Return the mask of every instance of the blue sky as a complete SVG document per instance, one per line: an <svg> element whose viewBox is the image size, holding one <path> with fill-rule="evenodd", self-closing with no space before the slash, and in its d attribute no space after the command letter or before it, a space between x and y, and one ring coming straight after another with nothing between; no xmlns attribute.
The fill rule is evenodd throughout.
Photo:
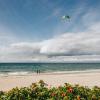
<svg viewBox="0 0 100 100"><path fill-rule="evenodd" d="M0 25L4 28L0 30L5 32L5 30L12 33L13 34L22 39L25 41L30 40L32 41L41 39L48 38L52 37L54 34L66 32L68 31L72 31L73 29L73 27L75 27L81 24L81 17L90 9L94 10L93 11L93 12L97 9L99 14L100 2L99 0L93 1L95 0L54 0L32 0L0 0ZM63 23L61 20L61 16L66 15L66 14L70 15L72 17L72 21L75 23L71 25L70 24L73 22L70 23ZM84 24L83 26L81 25L81 29L85 28L84 27ZM56 29L59 31L57 33L55 32ZM76 17L74 20L73 19L75 17ZM67 28L65 27L70 26ZM77 24L77 25L75 24L76 22ZM57 28L59 28L59 30L58 30ZM81 9L81 13L80 11Z"/></svg>
<svg viewBox="0 0 100 100"><path fill-rule="evenodd" d="M99 29L100 17L99 11L100 7L100 0L0 0L0 47L2 52L2 56L5 58L4 52L1 49L9 51L8 49L12 47L12 45L14 45L13 49L10 50L11 52L6 55L6 56L10 55L11 57L12 58L16 58L17 54L18 53L22 53L23 50L20 52L18 48L18 52L14 48L16 45L22 48L23 47L27 48L26 47L30 48L30 43L32 48L38 48L33 46L42 43L42 45L47 44L48 46L48 41L52 41L49 44L53 42L54 43L54 39L57 40L60 36L60 38L64 35L66 40L68 38L68 34L71 33L74 40L77 35L81 37L81 33L84 32L85 35L83 36L86 40L87 37L85 37L86 34L91 32L92 31L93 36L95 31L97 35L94 36L98 36ZM57 53L53 51L48 53L51 53L59 55L59 54L63 56L69 54L70 53L74 54L70 51L74 51L72 49L71 50L68 49L73 47L69 47L65 50L65 48L61 46L68 43L70 43L67 41L63 43L58 43L62 45L58 48L62 48L61 52L57 52ZM30 52L31 51L25 51L25 55L27 53L26 58L28 58L27 55L43 55L44 51L43 54L40 53L44 50L43 48L46 48L45 53L47 53L47 46L45 46L39 50L39 54ZM92 54L92 56L97 55L99 55L98 51L93 50L93 54L91 50L87 52L84 48L78 53L79 55L81 51L83 56L85 52L87 53L84 55L88 54ZM70 22L65 22L60 18L64 15L69 15L71 18ZM78 47L76 47L75 50L81 49ZM77 55L77 54L76 50L75 52L74 50L75 54L73 55ZM66 50L70 50L67 54ZM72 37L69 37L70 42ZM82 45L79 40L79 43L76 43ZM13 56L11 56L11 55L16 54ZM95 39L99 41L97 38ZM53 48L55 47L51 47L49 48ZM22 58L24 57L22 54ZM17 53L14 52L15 50ZM47 41L46 42L46 43L43 42ZM58 45L56 44L54 44L54 45ZM85 46L86 48L86 43Z"/></svg>

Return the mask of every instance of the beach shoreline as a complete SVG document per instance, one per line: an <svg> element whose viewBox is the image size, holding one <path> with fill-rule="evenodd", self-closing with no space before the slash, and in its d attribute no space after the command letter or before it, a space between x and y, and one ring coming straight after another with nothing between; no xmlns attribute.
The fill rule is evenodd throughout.
<svg viewBox="0 0 100 100"><path fill-rule="evenodd" d="M68 73L70 74L66 73L68 74L64 73L46 73L36 74L36 73L28 75L12 75L4 76L0 76L0 90L7 91L15 87L26 87L31 85L32 83L37 82L40 80L44 80L44 82L48 84L50 86L54 86L56 87L62 85L67 82L68 83L75 84L79 84L85 86L93 87L94 86L100 86L100 72L92 72L90 73Z"/></svg>

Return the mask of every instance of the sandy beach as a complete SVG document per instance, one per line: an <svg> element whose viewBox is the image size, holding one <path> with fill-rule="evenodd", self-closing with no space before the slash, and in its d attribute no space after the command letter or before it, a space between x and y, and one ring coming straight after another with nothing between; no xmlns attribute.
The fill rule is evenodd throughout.
<svg viewBox="0 0 100 100"><path fill-rule="evenodd" d="M99 86L100 86L100 74L99 72L95 72L93 73L75 73L71 74L61 73L63 74L57 73L56 74L54 73L41 74L39 75L35 74L23 76L10 76L12 75L6 76L0 76L0 90L7 91L10 89L11 89L17 86L20 87L30 86L32 84L30 83L37 82L42 79L43 80L44 80L48 85L53 86L65 85L63 84L67 82L73 84L78 84L91 87L96 85Z"/></svg>

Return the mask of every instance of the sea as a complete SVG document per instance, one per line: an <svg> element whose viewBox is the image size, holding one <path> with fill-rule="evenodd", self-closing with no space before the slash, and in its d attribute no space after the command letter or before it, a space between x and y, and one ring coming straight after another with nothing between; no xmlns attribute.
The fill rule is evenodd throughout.
<svg viewBox="0 0 100 100"><path fill-rule="evenodd" d="M41 74L50 73L60 74L64 73L68 74L77 73L75 74L80 73L87 73L96 72L100 72L100 63L0 63L0 76L9 75L24 75L37 74L37 70L41 70L40 71Z"/></svg>

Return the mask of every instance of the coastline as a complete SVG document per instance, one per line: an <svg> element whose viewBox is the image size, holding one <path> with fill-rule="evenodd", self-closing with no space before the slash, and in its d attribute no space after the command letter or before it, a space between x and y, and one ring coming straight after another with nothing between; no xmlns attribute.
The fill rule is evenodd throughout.
<svg viewBox="0 0 100 100"><path fill-rule="evenodd" d="M50 86L55 86L64 85L64 83L68 82L66 83L76 84L80 84L80 85L92 87L98 85L96 86L100 86L100 72L98 71L99 72L83 73L43 73L36 75L38 74L32 73L34 74L24 75L12 75L4 76L0 76L0 90L7 91L17 86L18 87L26 87L31 85L32 83L37 82L40 80L44 80L44 82L45 82Z"/></svg>

